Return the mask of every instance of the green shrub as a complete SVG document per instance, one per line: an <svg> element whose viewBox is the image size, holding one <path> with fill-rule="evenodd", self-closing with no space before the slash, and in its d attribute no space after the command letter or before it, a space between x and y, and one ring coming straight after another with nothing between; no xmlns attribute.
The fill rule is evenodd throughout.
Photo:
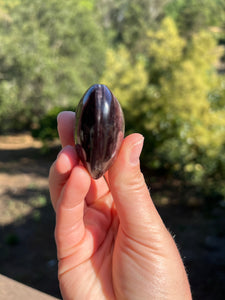
<svg viewBox="0 0 225 300"><path fill-rule="evenodd" d="M66 107L68 108L62 107L56 107L52 109L41 118L40 118L36 124L34 129L31 130L32 136L39 139L44 143L42 144L46 144L46 142L51 141L58 137L57 126L57 116L61 111L66 110L74 110L74 108Z"/></svg>

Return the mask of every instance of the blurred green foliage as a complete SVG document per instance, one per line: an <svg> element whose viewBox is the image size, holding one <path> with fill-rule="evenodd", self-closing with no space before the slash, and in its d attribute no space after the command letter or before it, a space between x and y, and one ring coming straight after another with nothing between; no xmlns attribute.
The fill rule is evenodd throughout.
<svg viewBox="0 0 225 300"><path fill-rule="evenodd" d="M57 0L48 1L40 0L0 0L0 130L3 134L9 130L19 130L32 127L33 135L45 141L57 136L56 116L61 110L70 108L74 110L79 99L89 86L97 82L107 84L122 104L125 113L127 133L139 130L145 137L145 145L142 160L147 167L172 175L204 191L206 195L225 196L225 76L216 69L223 63L221 58L225 56L225 4L223 0L126 0L69 0L64 2Z"/></svg>
<svg viewBox="0 0 225 300"><path fill-rule="evenodd" d="M225 8L225 4L224 0L173 0L169 1L165 9L166 15L171 16L175 21L182 35L186 37L191 37L192 34L202 30L203 29L207 29L207 26L224 26L225 18L225 13L224 15Z"/></svg>
<svg viewBox="0 0 225 300"><path fill-rule="evenodd" d="M105 49L102 31L94 16L93 8L87 5L89 1L69 0L64 3L57 0L48 1L38 0L33 1L27 0L16 0L4 5L0 5L0 35L1 39L0 50L0 107L0 125L1 131L12 128L16 129L37 122L41 116L55 105L62 106L70 104L75 106L84 89L93 82L98 81L104 66Z"/></svg>
<svg viewBox="0 0 225 300"><path fill-rule="evenodd" d="M43 142L51 140L49 141L51 141L58 137L57 128L57 116L60 112L64 110L64 108L62 107L55 107L46 112L46 114L42 117L41 117L38 123L36 128L33 128L31 132L33 137L41 139Z"/></svg>

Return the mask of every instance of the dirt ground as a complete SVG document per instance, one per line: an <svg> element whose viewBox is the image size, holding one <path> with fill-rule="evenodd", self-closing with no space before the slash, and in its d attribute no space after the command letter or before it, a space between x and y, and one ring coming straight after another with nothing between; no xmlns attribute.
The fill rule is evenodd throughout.
<svg viewBox="0 0 225 300"><path fill-rule="evenodd" d="M0 136L0 273L54 296L61 298L58 287L56 250L54 239L54 231L55 217L50 202L48 190L48 171L51 164L54 160L59 149L57 146L53 147L48 154L42 154L40 142L34 141L27 133L22 135ZM156 203L160 214L170 231L174 235L188 272L193 294L193 299L202 300L224 300L225 290L225 213L224 201L211 207L202 205L195 201L190 201L191 205L182 205L173 200L182 197L182 193L188 193L188 191L178 191L176 184L172 187L161 179L154 179L152 183L150 179L152 197ZM196 200L192 195L192 199Z"/></svg>

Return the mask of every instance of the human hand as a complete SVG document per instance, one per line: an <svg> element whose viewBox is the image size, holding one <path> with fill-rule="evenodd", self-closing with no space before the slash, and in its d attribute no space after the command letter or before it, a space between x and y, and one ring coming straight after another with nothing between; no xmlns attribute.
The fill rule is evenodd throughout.
<svg viewBox="0 0 225 300"><path fill-rule="evenodd" d="M74 146L74 130L75 114L71 112L61 112L58 117L58 130L61 143L63 148L50 170L49 179L49 185L52 204L56 213L56 221L55 236L57 247L58 263L58 274L61 292L64 300L77 299L139 299L161 299L182 300L191 299L191 293L185 269L174 241L164 225L153 203L141 172L139 162L139 156L142 150L143 138L140 134L132 134L125 138L116 161L106 174L98 180L93 180L85 169L80 163Z"/></svg>

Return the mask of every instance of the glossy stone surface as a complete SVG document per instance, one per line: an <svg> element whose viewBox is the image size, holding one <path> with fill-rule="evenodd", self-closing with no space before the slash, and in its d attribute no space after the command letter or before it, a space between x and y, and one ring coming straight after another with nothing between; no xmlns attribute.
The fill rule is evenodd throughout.
<svg viewBox="0 0 225 300"><path fill-rule="evenodd" d="M110 167L114 161L118 153L122 143L124 135L124 119L122 110L118 101L106 85L95 84L88 89L80 101L77 108L76 113L75 136L76 150L83 164L87 169L93 178L96 179L102 176Z"/></svg>

